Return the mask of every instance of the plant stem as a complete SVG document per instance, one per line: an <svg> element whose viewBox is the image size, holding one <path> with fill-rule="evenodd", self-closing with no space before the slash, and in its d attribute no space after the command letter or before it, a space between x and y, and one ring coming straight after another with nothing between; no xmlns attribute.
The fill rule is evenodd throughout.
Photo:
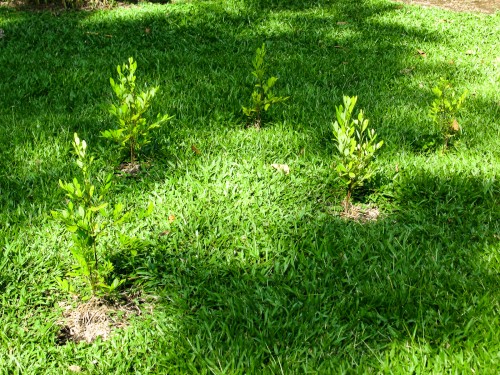
<svg viewBox="0 0 500 375"><path fill-rule="evenodd" d="M130 145L130 154L131 164L134 165L135 163L135 157L134 148L135 148L134 144L134 140L132 139L131 138Z"/></svg>
<svg viewBox="0 0 500 375"><path fill-rule="evenodd" d="M352 188L350 185L348 188L347 195L344 202L344 210L345 214L348 214L350 206L350 201L352 192Z"/></svg>

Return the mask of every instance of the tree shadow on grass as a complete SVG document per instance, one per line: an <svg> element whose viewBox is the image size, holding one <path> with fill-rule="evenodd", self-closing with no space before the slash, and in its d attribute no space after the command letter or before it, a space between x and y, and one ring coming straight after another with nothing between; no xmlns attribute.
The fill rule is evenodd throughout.
<svg viewBox="0 0 500 375"><path fill-rule="evenodd" d="M500 186L496 180L485 184L484 179L452 174L447 176L431 175L424 171L413 175L401 185L397 211L376 222L362 224L343 220L328 213L320 204L304 215L293 211L286 222L269 217L270 227L263 228L257 224L253 233L248 234L248 244L230 242L242 235L236 230L224 238L211 224L213 217L203 218L203 212L192 213L198 216L196 231L172 233L162 238L156 245L127 264L128 255L116 257L117 270L135 275L147 291L161 296L156 309L175 306L182 316L175 349L180 361L188 358L199 371L212 367L228 372L293 372L298 370L321 371L379 368L384 351L397 344L401 350L418 344L427 345L436 353L452 347L447 353L451 356L466 347L481 347L486 351L497 340L494 325L498 311L498 261L492 260L499 247L499 220ZM273 248L260 248L254 245L267 232L273 232Z"/></svg>
<svg viewBox="0 0 500 375"><path fill-rule="evenodd" d="M337 26L332 19L314 13L278 15L290 24L290 28L281 29L272 25L273 19L264 18L250 10L229 11L210 3L200 3L199 8L165 7L166 12L151 12L138 19L130 17L108 17L86 12L66 14L58 18L46 13L36 18L25 16L5 27L4 50L8 57L3 64L5 77L5 107L21 110L18 106L21 102L35 112L46 110L47 105L68 113L94 107L110 95L108 82L117 65L133 54L139 62L144 82L165 82L168 86L164 88L172 99L186 97L188 102L198 98L201 102L194 108L189 108L190 118L197 118L219 102L239 112L243 95L235 95L247 84L239 81L241 75L235 72L247 69L250 77L250 60L258 46L266 39L273 44L269 54L270 64L276 65L277 73L287 73L283 84L295 86L288 62L294 64L297 70L318 72L318 62L327 71L343 62L342 55L325 65L324 59L337 42L361 47L365 51L373 47L367 34L361 30L363 22ZM367 8L362 4L358 4L343 15L356 21L362 21L374 15L395 10L392 5ZM430 40L428 32L405 28L408 37ZM346 77L357 71L372 70L370 65L361 70L356 64L347 67ZM30 34L41 35L41 42L35 45L26 34L28 19ZM354 36L343 33L342 29L356 30ZM385 57L397 60L398 54L385 53ZM328 35L331 30L337 39L332 41ZM336 85L344 73L329 84ZM219 89L231 89L229 95ZM304 59L305 53L313 59ZM25 78L30 71L30 80Z"/></svg>
<svg viewBox="0 0 500 375"><path fill-rule="evenodd" d="M307 197L316 203L304 214L282 201L264 214L259 210L244 212L235 202L191 210L186 217L193 219L189 227L161 237L157 243L128 262L130 254L123 252L115 261L119 273L139 278L148 290L161 296L157 309L174 305L182 312L174 356L159 356L158 361L175 361L179 369L191 361L199 371L221 364L229 370L255 372L261 370L294 372L299 368L334 373L339 367L378 366L378 355L392 343L420 340L436 348L463 348L468 338L482 336L486 347L497 339L486 323L498 321L498 276L487 256L498 249L498 182L456 175L448 179L424 173L404 179L393 204L400 209L378 222L361 225L330 216L316 191ZM332 18L309 13L319 3L275 2L265 9L284 17L280 22L254 9L231 11L207 3L146 13L140 18L87 14L26 16L2 22L6 37L0 40L2 49L0 98L2 102L0 139L4 141L2 170L13 166L17 140L31 137L28 125L11 134L19 119L37 119L50 108L64 115L59 119L42 122L36 132L43 133L47 141L60 139L52 131L59 128L77 132L91 144L100 144L99 133L108 122L100 105L110 99L109 77L115 75L115 67L132 55L138 60L143 82L160 83L164 89L159 106L177 117L178 127L172 131L172 145L218 118L237 122L235 115L252 88L242 70L250 72L250 60L258 46L267 41L272 74L279 75L280 94L293 96L293 102L283 110L283 118L293 119L290 124L318 132L311 147L313 154L330 147L321 132L329 125L342 94L360 94L360 105L368 110L383 139L396 145L404 131L410 139L420 132L418 120L400 114L423 99L415 80L405 80L408 69L430 81L451 71L445 63L429 66L416 50L422 43L447 43L440 34L425 27L374 21L375 16L397 11L396 6L381 4L366 7L360 2L342 2ZM73 162L69 154L61 160L52 160L36 178L14 170L2 187L14 191L7 209L27 210L26 221L48 203L40 186L57 186L58 178L67 179L71 174L64 164ZM490 120L496 113L489 101L484 114ZM387 108L387 97L395 97L394 108ZM31 200L21 200L29 189L34 191ZM157 180L167 183L168 169ZM294 5L305 12L291 15ZM278 213L290 209L290 215L279 217ZM478 107L486 102L473 99ZM389 116L397 108L399 116ZM294 77L293 71L305 72Z"/></svg>
<svg viewBox="0 0 500 375"><path fill-rule="evenodd" d="M58 179L72 179L72 157L69 152L39 159L38 155L49 149L51 144L68 151L74 131L87 140L92 151L102 153L108 147L99 135L101 131L113 125L104 105L112 100L109 78L115 75L116 66L132 55L139 61L139 81L162 86L154 111L175 114L174 125L159 133L148 157L157 158L160 165L150 184L166 179L172 169L165 167L169 161L178 160L183 166L190 165L187 154L179 153L179 145L189 150L191 138L205 137L207 126L226 131L244 124L241 107L251 95L250 60L263 41L267 42L270 73L279 76L278 93L292 97L289 104L274 114L273 120L309 133L308 154L323 157L332 149L330 125L334 114L334 105L340 103L342 94L359 95L359 102L389 148L419 151L426 143L427 109L414 110L428 99L434 77L458 74L460 70L446 63L427 63L415 50L422 43L445 43L442 35L426 27L415 27L396 22L373 21L378 16L393 14L397 17L399 10L396 4L355 2L327 2L336 11L326 16L319 11L325 3L255 2L267 12L262 13L251 7L232 10L211 2L159 7L145 13L139 18L95 12L45 13L34 15L1 8L5 37L0 40L3 53L0 86L0 137L4 145L1 153L0 188L3 192L0 204L7 211L16 211L31 218L56 205L57 196L49 194L57 187ZM494 123L498 110L496 103L472 96L467 103L480 109L474 120ZM486 125L474 131L476 139L491 137L494 129ZM430 87L419 88L406 74L420 74ZM275 160L287 157L290 151L284 149L268 151ZM18 145L32 145L25 158L19 157ZM219 140L213 140L222 149L228 148ZM423 115L415 119L415 111Z"/></svg>
<svg viewBox="0 0 500 375"><path fill-rule="evenodd" d="M0 8L6 16L2 24L6 35L0 41L3 53L0 92L2 125L0 135L5 145L1 160L7 165L14 165L16 146L20 139L53 138L59 143L57 129L63 129L71 134L75 130L92 145L96 143L103 144L99 133L112 124L104 104L112 100L108 77L115 76L115 67L133 55L139 62L139 79L150 84L160 84L162 89L155 109L174 114L178 123L172 134L180 140L187 133L206 127L207 122L218 119L244 123L240 107L250 96L251 84L241 70L246 69L250 78L250 58L265 39L272 44L268 62L276 67L276 74L283 74L280 85L293 95L295 103L282 115L316 128L332 115L317 108L332 107L331 98L342 95L339 88L347 85L345 78L364 70L356 63L348 66L342 74L333 73L345 58L341 54L332 61L327 61L329 48L333 48L336 42L362 46L367 33L343 34L341 30L334 30L335 40L324 38L324 44L317 49L315 43L320 41L311 30L321 31L323 36L331 29L332 21L315 14L286 15L284 19L290 22L291 29L277 32L267 28L265 18L251 9L243 9L233 12L211 3L199 3L198 7L164 7L165 12L145 13L142 18L123 17L97 12L74 12L55 15L44 11L36 15ZM391 5L367 8L362 4L352 6L340 3L350 11L346 13L361 18L393 10ZM288 73L295 69L312 73L299 79ZM415 39L429 39L428 33L412 30ZM388 54L388 65L396 65L399 54ZM368 77L348 81L354 91L357 83L366 81ZM315 73L325 72L319 80ZM280 5L287 6L287 2L275 2ZM22 175L17 184L22 187ZM159 139L171 136L164 133ZM223 19L223 24L213 21ZM319 104L311 106L311 101Z"/></svg>
<svg viewBox="0 0 500 375"><path fill-rule="evenodd" d="M56 17L50 14L42 14L34 19L25 15L6 25L3 42L6 59L2 62L5 78L2 87L5 116L9 120L25 116L26 111L36 117L50 108L72 118L74 123L89 123L80 127L92 138L100 133L107 112L100 107L112 98L108 79L115 74L115 67L133 55L139 62L139 80L162 86L158 106L175 115L182 128L196 129L205 126L207 118L223 118L244 123L240 105L245 104L251 93L250 60L256 48L265 41L269 44L268 62L274 74L280 77L279 84L281 92L293 99L275 119L279 121L285 118L316 128L331 121L333 104L344 94L360 94L360 104L372 113L374 122L386 123L386 114L420 102L425 90L408 86L403 70L432 77L448 75L453 67L434 64L430 73L416 49L423 43L443 43L441 34L424 27L418 28L398 23L374 21L373 17L391 13L396 17L399 11L396 4L338 2L313 4L313 10L320 5L334 8L337 16L325 16L320 12L306 10L312 3L300 2L304 8L291 12L277 10L275 15L260 14L251 8L231 10L209 2L184 7L164 6L164 12L151 11L139 18L127 17L112 17L101 13L77 12ZM263 9L286 7L289 2L260 2ZM420 121L412 117L403 130L418 127ZM395 108L386 108L387 99L395 95ZM39 44L30 40L29 33L41 36ZM242 69L248 71L248 78L241 74ZM289 73L300 70L298 76Z"/></svg>

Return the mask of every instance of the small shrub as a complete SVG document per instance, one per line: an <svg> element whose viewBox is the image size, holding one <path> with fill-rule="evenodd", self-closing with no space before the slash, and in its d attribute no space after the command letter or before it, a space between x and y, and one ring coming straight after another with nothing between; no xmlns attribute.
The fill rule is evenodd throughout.
<svg viewBox="0 0 500 375"><path fill-rule="evenodd" d="M453 91L451 83L445 79L441 79L438 85L432 89L433 93L435 94L435 98L431 105L430 112L429 114L435 126L437 132L441 133L443 140L443 147L445 151L452 140L452 139L461 133L461 128L456 117L464 102L467 95L467 91L464 91L460 97L456 98L456 92Z"/></svg>
<svg viewBox="0 0 500 375"><path fill-rule="evenodd" d="M353 97L343 96L343 105L336 107L336 116L337 120L333 123L333 133L337 148L340 155L340 160L336 167L339 176L346 186L347 194L344 203L344 207L347 212L350 206L350 202L354 189L363 185L363 182L370 178L374 174L373 162L376 151L382 147L384 141L376 142L377 136L374 129L368 129L369 120L364 118L362 109L359 113L357 119L352 119L352 115L354 107L357 101L357 97Z"/></svg>
<svg viewBox="0 0 500 375"><path fill-rule="evenodd" d="M81 171L81 179L75 177L71 182L58 181L60 186L66 193L67 199L67 208L60 211L52 211L53 217L64 223L66 230L72 234L73 244L71 251L75 262L72 272L68 273L68 276L81 279L86 283L92 296L100 296L113 292L124 280L115 278L111 284L107 284L106 281L113 271L113 266L108 257L105 246L100 246L100 239L112 226L116 226L127 219L128 213L123 214L123 204L117 204L111 211L106 196L112 184L110 174L96 186L91 171L92 164L94 159L87 154L86 150L87 146L85 140L80 140L76 132L74 136L73 147L77 157L76 163ZM66 279L58 278L58 284L64 291L75 293L75 287Z"/></svg>
<svg viewBox="0 0 500 375"><path fill-rule="evenodd" d="M102 136L118 143L123 149L128 150L130 157L130 164L136 164L137 153L140 149L151 141L151 131L171 119L173 117L166 115L158 115L156 121L149 123L144 116L148 110L155 95L160 87L154 87L146 91L136 92L136 79L135 72L137 68L137 64L131 56L126 64L117 67L118 77L118 83L111 77L110 84L119 101L118 104L111 104L109 111L116 119L118 123L118 129L112 129L102 132Z"/></svg>
<svg viewBox="0 0 500 375"><path fill-rule="evenodd" d="M242 106L242 110L248 119L248 123L259 129L262 124L262 120L263 112L266 112L272 105L286 101L289 97L282 97L274 96L271 90L274 86L277 80L276 77L265 78L265 72L264 59L266 52L264 43L261 48L256 49L256 54L253 60L253 69L252 74L255 78L255 83L254 90L251 97L251 105L247 107Z"/></svg>

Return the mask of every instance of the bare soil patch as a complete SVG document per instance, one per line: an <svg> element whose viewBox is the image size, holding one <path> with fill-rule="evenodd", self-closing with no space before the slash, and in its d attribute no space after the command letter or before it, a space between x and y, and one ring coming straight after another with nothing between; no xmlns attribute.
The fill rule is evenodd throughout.
<svg viewBox="0 0 500 375"><path fill-rule="evenodd" d="M135 176L139 173L141 169L141 165L139 163L133 162L135 163L127 162L125 163L121 163L119 167L117 169L119 172L119 174L131 177Z"/></svg>
<svg viewBox="0 0 500 375"><path fill-rule="evenodd" d="M345 201L341 203L344 209L340 214L343 219L357 221L363 223L370 222L374 222L380 219L381 213L378 207L369 205L369 206L346 203Z"/></svg>
<svg viewBox="0 0 500 375"><path fill-rule="evenodd" d="M131 301L124 304L112 304L104 300L97 298L93 298L86 302L79 304L75 307L68 303L62 302L58 305L64 309L61 319L57 322L61 328L58 335L58 344L63 345L70 341L91 343L99 337L103 340L107 340L111 335L113 330L126 327L128 319L133 315L140 315L141 311L136 304Z"/></svg>
<svg viewBox="0 0 500 375"><path fill-rule="evenodd" d="M492 14L500 10L500 0L395 0L393 1L409 4L413 4L425 6L430 7L437 7L450 10L461 12L479 12Z"/></svg>

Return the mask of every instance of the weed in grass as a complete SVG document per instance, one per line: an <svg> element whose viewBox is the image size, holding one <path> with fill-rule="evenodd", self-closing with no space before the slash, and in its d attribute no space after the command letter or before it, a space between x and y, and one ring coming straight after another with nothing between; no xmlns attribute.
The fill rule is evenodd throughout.
<svg viewBox="0 0 500 375"><path fill-rule="evenodd" d="M432 89L433 93L435 94L435 98L431 105L429 114L434 124L436 129L441 135L443 139L443 150L446 150L454 138L460 135L462 130L457 120L457 115L463 104L467 95L467 91L464 91L460 97L456 98L456 93L452 88L451 83L441 77L439 84Z"/></svg>
<svg viewBox="0 0 500 375"><path fill-rule="evenodd" d="M96 188L91 171L93 158L86 153L87 146L85 140L80 140L76 132L74 136L73 147L77 157L76 163L82 174L82 179L75 178L70 182L59 181L59 185L66 193L68 199L67 208L60 211L52 211L52 216L65 224L67 230L73 234L73 244L71 251L75 261L74 269L67 275L85 281L93 297L111 293L119 287L124 281L116 277L110 285L106 281L113 271L113 265L109 260L105 250L101 248L99 238L108 231L109 226L116 226L124 221L129 217L129 213L123 213L123 204L116 204L111 214L106 211L110 203L106 199L106 195L111 186L111 174ZM58 284L62 290L72 293L76 293L76 288L66 279L57 278ZM83 298L89 298L86 294ZM107 218L111 220L102 220Z"/></svg>
<svg viewBox="0 0 500 375"><path fill-rule="evenodd" d="M248 124L253 126L258 129L261 127L263 114L264 112L268 111L271 106L288 100L288 97L283 97L275 96L271 91L277 81L277 77L272 76L268 78L265 77L266 70L265 72L264 58L266 53L265 44L263 44L261 48L257 48L255 57L252 62L254 70L253 69L252 74L255 78L255 83L254 90L251 97L251 105L248 107L242 106L243 113L248 117Z"/></svg>
<svg viewBox="0 0 500 375"><path fill-rule="evenodd" d="M347 194L344 203L344 210L347 214L350 210L350 202L353 190L363 185L363 182L371 177L375 171L372 163L374 159L376 151L382 147L384 141L376 142L377 136L374 129L368 129L369 120L364 118L362 109L358 114L357 119L352 119L353 110L357 101L357 97L353 97L343 96L343 105L336 107L336 116L337 120L333 123L333 134L337 145L337 149L340 155L340 159L336 169L340 178L347 188Z"/></svg>
<svg viewBox="0 0 500 375"><path fill-rule="evenodd" d="M111 104L109 111L117 120L119 127L118 129L112 129L102 132L102 136L119 143L122 148L128 150L130 154L130 165L134 168L136 164L137 153L140 149L151 141L151 131L159 127L172 118L171 116L158 114L156 121L150 123L143 117L151 105L151 102L159 88L158 86L139 93L136 92L136 79L135 72L137 68L137 63L131 56L126 64L117 67L118 77L118 83L111 77L110 81L112 88L119 100L119 104Z"/></svg>

